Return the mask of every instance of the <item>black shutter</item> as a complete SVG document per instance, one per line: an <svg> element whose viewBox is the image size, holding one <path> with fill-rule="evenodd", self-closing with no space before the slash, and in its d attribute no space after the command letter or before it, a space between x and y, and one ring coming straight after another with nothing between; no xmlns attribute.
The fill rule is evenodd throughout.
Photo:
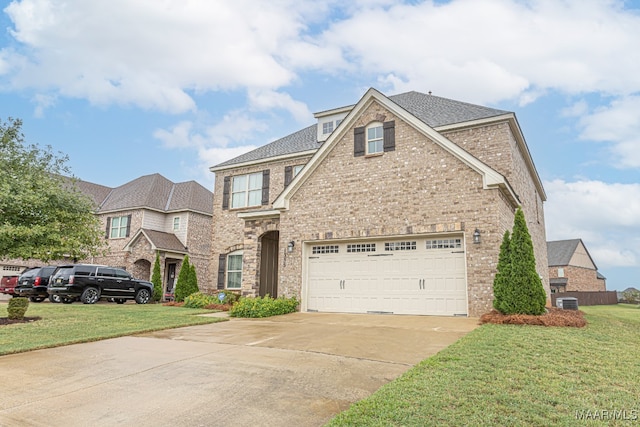
<svg viewBox="0 0 640 427"><path fill-rule="evenodd" d="M109 239L110 235L110 229L111 221L111 217L107 217L106 224L106 234L105 239Z"/></svg>
<svg viewBox="0 0 640 427"><path fill-rule="evenodd" d="M127 221L126 236L124 237L128 237L130 236L131 220L132 216L131 214L127 216Z"/></svg>
<svg viewBox="0 0 640 427"><path fill-rule="evenodd" d="M354 129L354 157L364 156L365 152L365 127L358 127Z"/></svg>
<svg viewBox="0 0 640 427"><path fill-rule="evenodd" d="M291 183L293 176L293 167L291 166L286 166L285 168L284 181L284 185L285 187L289 185Z"/></svg>
<svg viewBox="0 0 640 427"><path fill-rule="evenodd" d="M383 146L384 152L395 151L395 121L390 121L383 123Z"/></svg>
<svg viewBox="0 0 640 427"><path fill-rule="evenodd" d="M220 254L219 257L218 275L217 282L217 290L221 290L225 289L225 282L226 260L226 255L224 254Z"/></svg>
<svg viewBox="0 0 640 427"><path fill-rule="evenodd" d="M262 189L262 205L268 205L269 203L269 196L270 174L270 170L266 169L268 170L263 170Z"/></svg>
<svg viewBox="0 0 640 427"><path fill-rule="evenodd" d="M223 194L222 209L225 210L229 208L230 189L231 181L231 177L229 176L225 176L223 182Z"/></svg>

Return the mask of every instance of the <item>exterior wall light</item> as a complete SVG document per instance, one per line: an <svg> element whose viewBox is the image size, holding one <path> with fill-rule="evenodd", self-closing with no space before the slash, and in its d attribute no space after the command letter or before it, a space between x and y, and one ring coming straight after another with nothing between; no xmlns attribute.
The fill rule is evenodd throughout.
<svg viewBox="0 0 640 427"><path fill-rule="evenodd" d="M291 253L293 250L295 245L294 241L290 241L287 246L287 252Z"/></svg>
<svg viewBox="0 0 640 427"><path fill-rule="evenodd" d="M473 234L473 243L475 244L479 244L481 241L480 236L480 232L478 228L476 228Z"/></svg>

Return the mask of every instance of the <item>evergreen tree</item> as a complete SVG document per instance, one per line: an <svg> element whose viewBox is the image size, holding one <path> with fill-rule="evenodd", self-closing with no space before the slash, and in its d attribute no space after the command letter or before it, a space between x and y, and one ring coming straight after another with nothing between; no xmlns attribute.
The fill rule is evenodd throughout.
<svg viewBox="0 0 640 427"><path fill-rule="evenodd" d="M188 283L191 269L190 267L188 255L185 255L182 264L175 286L175 300L178 302L182 302L189 294Z"/></svg>
<svg viewBox="0 0 640 427"><path fill-rule="evenodd" d="M508 285L510 278L510 267L511 263L510 256L510 234L508 230L506 230L503 236L497 267L497 272L494 279L493 286L493 292L494 296L493 305L495 309L501 312L505 310L502 305L505 305L505 294L507 291Z"/></svg>
<svg viewBox="0 0 640 427"><path fill-rule="evenodd" d="M194 293L199 292L199 288L198 284L197 275L195 267L196 266L192 263L190 266L189 287L190 294Z"/></svg>
<svg viewBox="0 0 640 427"><path fill-rule="evenodd" d="M539 315L545 312L546 296L540 277L536 271L536 266L533 245L522 210L518 208L514 220L514 224L509 245L510 270L508 283L504 289L504 303L500 303L500 311L504 314L522 314Z"/></svg>
<svg viewBox="0 0 640 427"><path fill-rule="evenodd" d="M153 300L157 302L161 300L162 296L162 284L160 268L160 258L158 253L156 253L156 256L152 276L151 281L154 285L154 289Z"/></svg>

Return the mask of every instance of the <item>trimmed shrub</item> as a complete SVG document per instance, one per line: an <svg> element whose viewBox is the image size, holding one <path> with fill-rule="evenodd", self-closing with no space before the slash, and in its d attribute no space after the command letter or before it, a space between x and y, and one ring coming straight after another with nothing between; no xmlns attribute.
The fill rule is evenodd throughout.
<svg viewBox="0 0 640 427"><path fill-rule="evenodd" d="M230 317L257 318L261 318L291 313L296 311L299 303L295 297L289 298L280 297L275 299L267 295L264 297L242 297L234 304L229 312Z"/></svg>
<svg viewBox="0 0 640 427"><path fill-rule="evenodd" d="M537 273L533 245L522 210L518 208L515 215L513 229L509 243L508 257L509 264L507 268L509 272L508 278L501 278L504 282L498 282L498 301L493 304L503 314L515 314L540 315L545 312L546 296L540 277Z"/></svg>
<svg viewBox="0 0 640 427"><path fill-rule="evenodd" d="M505 294L510 277L510 235L507 229L504 234L502 243L500 247L500 252L497 267L497 272L494 279L493 286L493 291L494 297L493 304L494 308L500 312L503 312L501 306L504 302Z"/></svg>
<svg viewBox="0 0 640 427"><path fill-rule="evenodd" d="M215 295L210 295L197 292L187 296L184 300L184 307L193 308L205 308L206 306L219 303L219 301Z"/></svg>
<svg viewBox="0 0 640 427"><path fill-rule="evenodd" d="M8 313L8 318L14 320L19 320L23 319L28 308L29 302L28 298L22 297L14 297L9 300L7 309Z"/></svg>
<svg viewBox="0 0 640 427"><path fill-rule="evenodd" d="M178 302L183 302L185 298L194 292L189 292L189 283L188 283L191 270L188 255L185 255L182 264L176 283L175 288L175 300Z"/></svg>
<svg viewBox="0 0 640 427"><path fill-rule="evenodd" d="M154 285L153 300L157 302L161 300L162 296L162 284L160 268L160 260L159 255L157 252L156 255L151 281Z"/></svg>

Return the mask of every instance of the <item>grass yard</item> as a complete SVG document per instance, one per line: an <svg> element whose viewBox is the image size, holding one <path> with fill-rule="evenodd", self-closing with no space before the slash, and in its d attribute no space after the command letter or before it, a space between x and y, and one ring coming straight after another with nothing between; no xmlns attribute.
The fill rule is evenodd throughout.
<svg viewBox="0 0 640 427"><path fill-rule="evenodd" d="M197 316L197 314L210 313L212 311L177 307L167 307L160 304L148 304L142 305L131 303L120 305L113 303L102 303L91 305L76 303L72 304L30 303L25 317L41 317L41 319L33 322L0 326L0 355L27 351L43 348L60 346L74 343L94 341L144 332L193 325L217 322L225 319ZM0 307L0 317L7 317L7 302L1 302Z"/></svg>
<svg viewBox="0 0 640 427"><path fill-rule="evenodd" d="M640 309L635 305L585 307L581 308L587 315L588 324L585 328L552 327L486 324L473 331L450 347L425 360L399 378L334 418L328 426L542 426L637 425L640 421Z"/></svg>

